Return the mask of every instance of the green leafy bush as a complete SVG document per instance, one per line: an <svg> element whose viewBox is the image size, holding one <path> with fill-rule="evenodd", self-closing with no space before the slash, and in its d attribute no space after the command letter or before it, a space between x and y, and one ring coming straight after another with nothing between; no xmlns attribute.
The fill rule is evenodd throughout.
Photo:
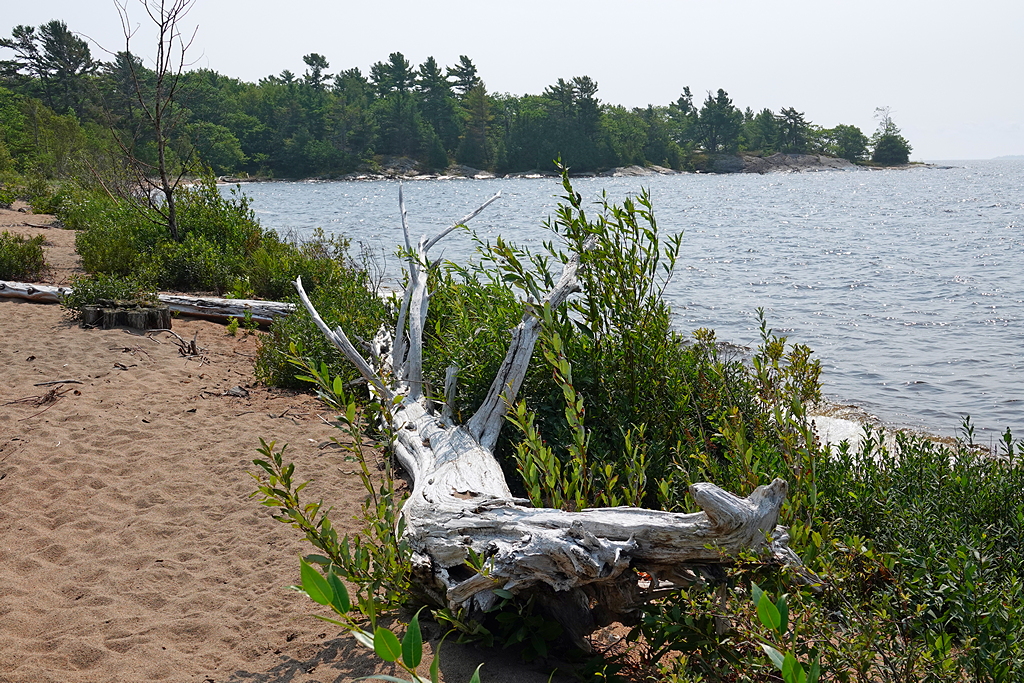
<svg viewBox="0 0 1024 683"><path fill-rule="evenodd" d="M186 233L181 242L167 240L159 242L154 250L148 267L152 269L154 279L162 289L189 292L215 292L219 295L229 288L234 276L242 270L241 259L235 254L212 242L202 234Z"/></svg>
<svg viewBox="0 0 1024 683"><path fill-rule="evenodd" d="M0 279L13 280L31 280L37 278L44 272L46 267L43 246L45 240L42 235L30 238L19 235L14 235L5 231L0 234Z"/></svg>
<svg viewBox="0 0 1024 683"><path fill-rule="evenodd" d="M17 200L18 196L14 188L5 183L0 180L0 209L10 209L13 203Z"/></svg>
<svg viewBox="0 0 1024 683"><path fill-rule="evenodd" d="M138 276L149 271L148 279L155 279L152 274L152 254L163 233L152 212L138 205L123 201L116 201L100 193L93 193L62 206L57 215L66 225L80 229L76 236L76 248L82 260L83 267L89 272L123 276Z"/></svg>
<svg viewBox="0 0 1024 683"><path fill-rule="evenodd" d="M325 321L332 326L340 325L356 339L371 339L383 323L393 320L395 314L391 303L380 295L367 271L350 257L348 240L340 237L327 237L318 230L311 239L300 243L266 240L254 254L247 275L249 286L262 295L285 301L298 301L293 282L300 276L308 295ZM301 389L308 385L297 377L296 365L290 360L293 342L300 350L299 354L318 366L326 362L331 374L343 377L346 382L356 380L359 374L318 329L305 309L300 305L293 314L275 321L268 334L262 337L255 364L256 378L269 384Z"/></svg>
<svg viewBox="0 0 1024 683"><path fill-rule="evenodd" d="M259 225L248 199L237 187L227 196L221 195L212 176L203 176L191 187L184 187L178 192L177 206L180 241L172 240L157 210L141 200L117 199L101 190L67 183L58 194L57 214L66 226L80 230L75 243L87 271L133 277L166 289L224 293L277 300L287 299L295 293L291 283L300 275L311 293L325 283L337 284L349 277L345 272L359 268L348 255L349 244L346 238L328 237L319 231L307 241L284 240Z"/></svg>
<svg viewBox="0 0 1024 683"><path fill-rule="evenodd" d="M157 294L153 288L136 279L113 275L98 274L73 278L70 292L64 295L61 302L62 307L78 316L85 306L95 304L100 300L115 300L128 301L143 304L152 303L157 300Z"/></svg>
<svg viewBox="0 0 1024 683"><path fill-rule="evenodd" d="M255 365L255 372L258 380L274 385L295 388L305 387L306 383L298 379L295 367L289 360L291 343L300 348L299 354L318 366L326 362L331 374L343 377L345 382L356 380L359 374L316 327L308 313L300 306L295 313L275 321L268 334L262 337ZM369 278L365 271L338 268L330 279L322 281L317 289L309 293L310 298L325 321L332 326L340 325L355 339L372 339L383 322L393 316L390 304L369 288Z"/></svg>

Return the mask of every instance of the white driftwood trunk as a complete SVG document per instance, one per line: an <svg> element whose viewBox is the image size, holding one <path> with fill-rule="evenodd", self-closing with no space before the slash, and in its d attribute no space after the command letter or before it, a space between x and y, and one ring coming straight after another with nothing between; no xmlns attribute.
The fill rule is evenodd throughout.
<svg viewBox="0 0 1024 683"><path fill-rule="evenodd" d="M427 314L426 265L428 249L453 228L428 241L424 236L413 250L400 187L401 210L408 253L409 283L401 303L393 355L380 361L394 372L380 372L359 354L340 327L331 330L312 306L298 279L295 284L302 301L322 331L359 370L382 400L397 405L392 414L393 452L414 483L403 509L406 539L413 549L414 575L419 588L442 605L479 615L497 601L494 589L534 595L580 646L587 646L582 636L611 621L632 622L640 605L672 588L694 581L709 565L722 564L739 552L766 546L782 561L800 563L786 545L788 538L776 524L788 485L780 478L743 499L705 482L692 485L691 494L704 512L681 514L634 508L601 508L572 512L535 508L512 495L493 451L508 408L519 390L540 331L540 321L530 306L512 333L508 352L480 409L463 425L450 424L450 410L433 411L422 392L422 328ZM577 289L578 254L565 263L561 278L535 309L546 303L557 308ZM470 549L487 559L483 573L469 567ZM476 215L482 207L455 225L460 225Z"/></svg>
<svg viewBox="0 0 1024 683"><path fill-rule="evenodd" d="M290 303L256 300L218 298L160 294L158 298L161 303L167 304L171 311L184 315L220 321L226 321L233 317L243 318L247 310L255 322L261 325L269 325L274 319L293 313L296 305ZM43 303L60 303L62 296L72 291L71 287L61 287L41 284L0 281L0 298L18 298Z"/></svg>

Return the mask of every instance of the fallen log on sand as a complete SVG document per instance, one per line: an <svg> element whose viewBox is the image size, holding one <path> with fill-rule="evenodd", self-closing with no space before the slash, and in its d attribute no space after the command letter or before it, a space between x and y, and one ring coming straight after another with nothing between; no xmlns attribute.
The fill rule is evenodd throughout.
<svg viewBox="0 0 1024 683"><path fill-rule="evenodd" d="M170 311L183 315L224 322L232 318L244 318L248 311L253 321L261 325L269 325L274 319L293 313L296 307L291 303L255 300L160 294L157 300L167 305ZM17 298L42 303L60 303L63 296L73 290L69 287L61 287L41 284L0 281L0 298Z"/></svg>

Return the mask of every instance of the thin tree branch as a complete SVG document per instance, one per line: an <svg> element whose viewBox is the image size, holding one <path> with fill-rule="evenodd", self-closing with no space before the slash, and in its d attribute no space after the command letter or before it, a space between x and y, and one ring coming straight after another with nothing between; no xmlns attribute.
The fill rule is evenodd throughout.
<svg viewBox="0 0 1024 683"><path fill-rule="evenodd" d="M302 285L301 276L293 283L304 306L311 316L315 324L358 370L363 377L373 386L388 403L392 402L395 395L392 390L356 349L339 325L333 331L321 317L309 299Z"/></svg>
<svg viewBox="0 0 1024 683"><path fill-rule="evenodd" d="M458 227L462 227L473 218L483 211L489 205L501 197L500 191L487 200L480 206L462 219L443 231L427 242L424 248L424 254L438 242Z"/></svg>

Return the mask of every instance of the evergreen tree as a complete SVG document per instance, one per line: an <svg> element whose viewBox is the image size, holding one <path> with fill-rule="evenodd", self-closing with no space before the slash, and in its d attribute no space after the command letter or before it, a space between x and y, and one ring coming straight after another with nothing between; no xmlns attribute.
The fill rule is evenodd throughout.
<svg viewBox="0 0 1024 683"><path fill-rule="evenodd" d="M0 39L0 46L14 51L15 59L0 62L0 76L16 87L27 88L29 94L39 95L50 108L62 112L72 108L80 117L84 112L84 106L87 99L87 77L96 72L100 65L92 56L88 43L69 30L65 22L58 20L53 20L38 27L19 25L13 29L11 38Z"/></svg>
<svg viewBox="0 0 1024 683"><path fill-rule="evenodd" d="M483 83L477 73L477 69L468 56L462 54L459 58L459 63L447 69L447 74L449 79L454 79L453 88L464 97L475 87Z"/></svg>
<svg viewBox="0 0 1024 683"><path fill-rule="evenodd" d="M891 110L888 106L875 109L875 114L879 121L879 126L872 138L871 142L873 146L872 161L884 165L902 165L909 163L909 155L912 150L910 143L901 134L900 129L896 126L891 117Z"/></svg>
<svg viewBox="0 0 1024 683"><path fill-rule="evenodd" d="M421 148L418 106L412 95L412 90L415 84L415 73L409 62L401 52L390 54L388 63L375 63L371 69L371 79L380 99L372 106L378 128L379 153L411 156Z"/></svg>
<svg viewBox="0 0 1024 683"><path fill-rule="evenodd" d="M651 143L648 126L644 119L635 108L631 111L619 105L605 107L602 118L602 143L604 150L603 163L608 166L633 165L642 165L648 161L644 151Z"/></svg>
<svg viewBox="0 0 1024 683"><path fill-rule="evenodd" d="M486 168L490 166L493 160L493 146L489 136L492 117L490 103L484 84L481 82L467 92L463 101L463 107L465 122L465 129L456 156L459 162L477 168Z"/></svg>
<svg viewBox="0 0 1024 683"><path fill-rule="evenodd" d="M317 53L311 53L304 56L303 60L306 64L308 68L303 77L306 84L315 91L322 92L325 88L325 83L331 78L331 74L325 73L329 66L327 59L324 56Z"/></svg>
<svg viewBox="0 0 1024 683"><path fill-rule="evenodd" d="M758 151L765 155L773 154L777 149L779 137L779 126L777 116L769 109L765 108L754 116L750 122L745 124L748 149Z"/></svg>
<svg viewBox="0 0 1024 683"><path fill-rule="evenodd" d="M797 111L793 108L783 108L778 118L778 141L782 152L793 154L807 153L808 143L809 124L805 119L803 113Z"/></svg>
<svg viewBox="0 0 1024 683"><path fill-rule="evenodd" d="M441 142L442 149L452 152L456 149L461 131L457 103L452 92L451 85L433 57L429 57L418 69L416 83L420 98L420 110L423 117L430 125ZM436 156L435 161L440 159Z"/></svg>
<svg viewBox="0 0 1024 683"><path fill-rule="evenodd" d="M723 152L734 152L738 147L743 117L742 112L733 105L732 101L723 89L719 89L714 97L710 91L698 115L696 124L698 140L705 151L712 154Z"/></svg>
<svg viewBox="0 0 1024 683"><path fill-rule="evenodd" d="M692 94L690 89L687 85L680 96L676 101L669 104L667 113L668 119L669 133L675 143L681 148L688 148L693 143L698 117L698 113L693 104Z"/></svg>

